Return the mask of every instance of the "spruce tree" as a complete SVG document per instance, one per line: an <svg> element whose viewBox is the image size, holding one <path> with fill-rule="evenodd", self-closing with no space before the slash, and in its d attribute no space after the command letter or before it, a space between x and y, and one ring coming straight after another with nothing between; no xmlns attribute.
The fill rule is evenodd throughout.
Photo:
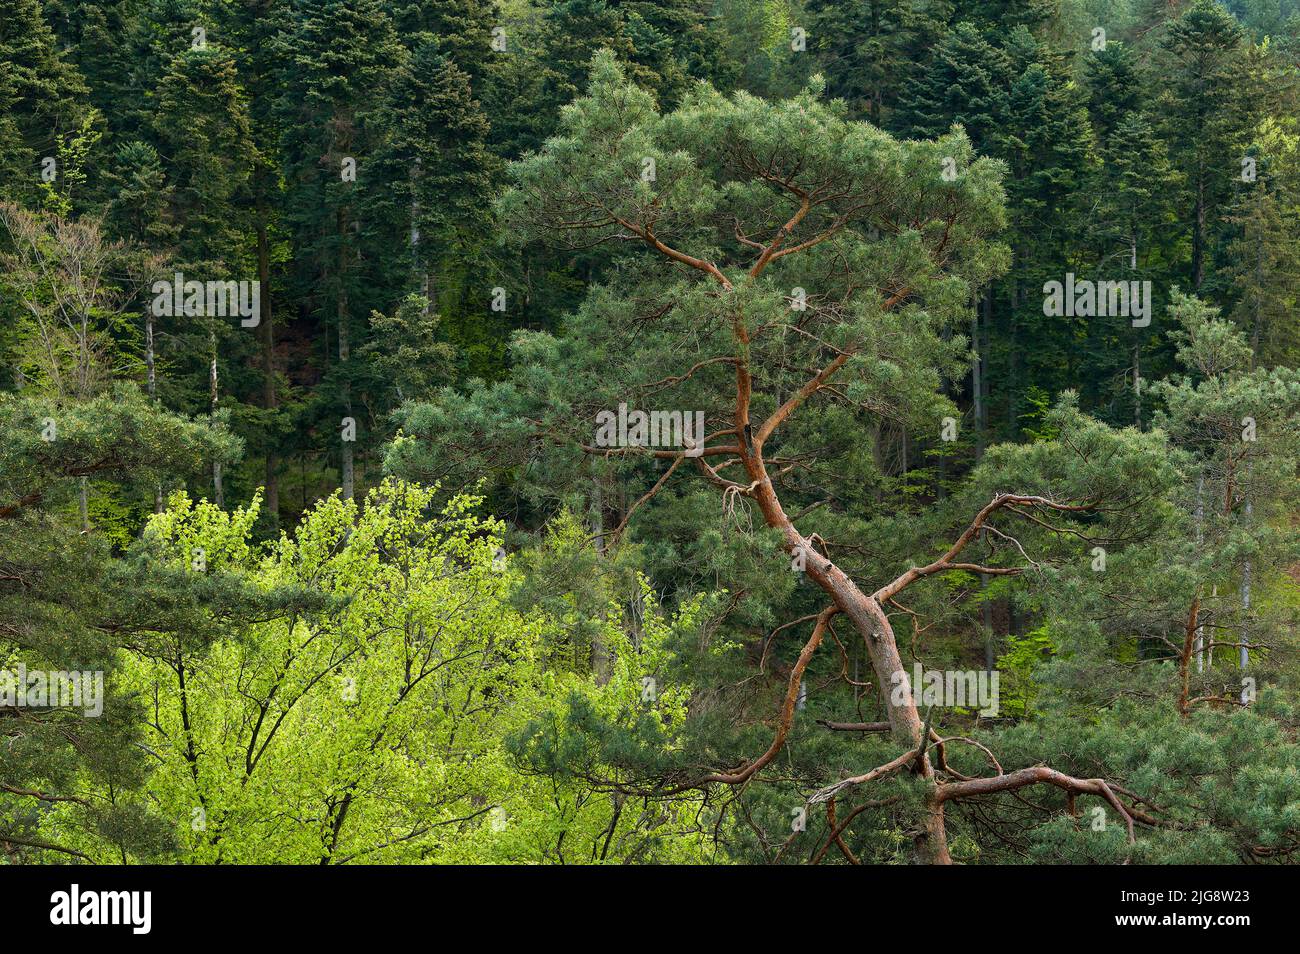
<svg viewBox="0 0 1300 954"><path fill-rule="evenodd" d="M1164 131L1173 165L1181 175L1183 216L1190 242L1188 281L1192 291L1198 291L1205 281L1210 263L1207 247L1222 225L1222 214L1232 193L1234 179L1239 179L1248 135L1256 109L1245 57L1248 40L1230 13L1213 0L1198 0L1170 25L1162 42L1160 111L1165 118Z"/></svg>
<svg viewBox="0 0 1300 954"><path fill-rule="evenodd" d="M923 7L901 0L870 0L866 3L847 5L827 0L814 0L807 5L812 17L809 33L818 57L818 67L826 74L828 94L844 99L853 109L877 125L892 129L890 120L897 101L924 66L931 45L938 42L944 27L942 5L932 4Z"/></svg>
<svg viewBox="0 0 1300 954"><path fill-rule="evenodd" d="M306 0L287 9L285 29L279 40L279 120L283 134L280 149L285 185L285 223L291 234L296 267L294 290L320 326L331 330L337 348L320 356L333 365L320 397L317 424L327 436L330 456L338 448L341 484L346 497L352 498L355 486L356 409L353 400L351 355L361 329L360 291L362 247L359 238L365 226L365 211L358 202L358 180L368 175L367 162L373 158L374 136L371 129L385 84L403 51L379 0Z"/></svg>
<svg viewBox="0 0 1300 954"><path fill-rule="evenodd" d="M484 299L492 284L482 280L491 225L491 204L501 165L488 148L489 125L479 104L472 96L470 80L442 50L442 45L432 34L419 36L410 59L391 80L371 177L363 184L369 216L367 241L378 247L388 246L394 252L379 263L384 273L374 283L407 290L424 298L424 317L438 316L468 354L480 353L495 347L490 338L504 330L485 323ZM404 238L402 255L392 244L397 237ZM381 302L381 309L394 307L390 302ZM484 326L477 332L470 323Z"/></svg>
<svg viewBox="0 0 1300 954"><path fill-rule="evenodd" d="M59 175L59 168L48 169L41 161L56 157L58 137L75 135L86 115L86 88L79 74L57 49L54 33L44 19L40 0L13 0L7 3L0 24L0 198L31 202L37 195L43 174Z"/></svg>

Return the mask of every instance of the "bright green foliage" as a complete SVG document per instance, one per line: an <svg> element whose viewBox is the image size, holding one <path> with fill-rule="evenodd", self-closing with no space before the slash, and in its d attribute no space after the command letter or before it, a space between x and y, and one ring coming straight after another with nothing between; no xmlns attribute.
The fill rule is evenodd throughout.
<svg viewBox="0 0 1300 954"><path fill-rule="evenodd" d="M459 497L431 511L436 491L390 481L373 490L364 509L335 495L311 510L295 533L262 550L249 540L260 502L227 513L177 493L166 512L151 519L144 538L167 568L233 578L266 593L304 591L319 597L306 612L297 605L197 648L177 634L148 634L134 640L121 676L123 687L156 702L142 743L158 757L141 796L177 828L182 859L195 863L365 863L563 860L566 851L580 852L576 860L683 858L690 838L656 848L666 834L680 835L687 822L686 807L666 814L648 805L636 809L577 780L559 789L518 774L505 746L506 736L555 707L567 714L586 704L613 717L634 710L670 734L681 724L690 686L667 687L653 702L641 703L642 678L663 666L668 625L649 602L635 646L612 615L602 631L619 658L613 677L602 686L537 666L546 628L543 621L511 611L506 597L517 576L497 550L499 525L473 516L474 499ZM74 837L57 816L46 823L53 837Z"/></svg>
<svg viewBox="0 0 1300 954"><path fill-rule="evenodd" d="M1010 717L1025 718L1032 714L1034 697L1037 687L1034 682L1035 669L1044 661L1044 654L1052 650L1051 638L1045 627L1039 627L1020 638L1012 637L1009 641L1011 649L996 660L997 669L1001 672L1003 681L1000 691L1000 713Z"/></svg>

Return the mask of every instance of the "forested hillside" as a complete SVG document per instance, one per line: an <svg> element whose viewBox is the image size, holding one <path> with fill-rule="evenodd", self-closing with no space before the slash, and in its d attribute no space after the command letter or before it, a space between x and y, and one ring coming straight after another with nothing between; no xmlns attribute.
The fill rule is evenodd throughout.
<svg viewBox="0 0 1300 954"><path fill-rule="evenodd" d="M1289 864L1300 844L1300 0L0 0L0 861L48 864Z"/></svg>

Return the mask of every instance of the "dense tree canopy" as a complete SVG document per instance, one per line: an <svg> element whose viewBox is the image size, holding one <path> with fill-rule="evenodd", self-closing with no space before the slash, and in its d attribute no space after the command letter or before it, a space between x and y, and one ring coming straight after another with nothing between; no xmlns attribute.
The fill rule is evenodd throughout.
<svg viewBox="0 0 1300 954"><path fill-rule="evenodd" d="M0 859L22 863L1026 863L1290 863L1300 848L1300 353L1295 315L1300 264L1300 6L1275 2L772 0L0 0Z"/></svg>

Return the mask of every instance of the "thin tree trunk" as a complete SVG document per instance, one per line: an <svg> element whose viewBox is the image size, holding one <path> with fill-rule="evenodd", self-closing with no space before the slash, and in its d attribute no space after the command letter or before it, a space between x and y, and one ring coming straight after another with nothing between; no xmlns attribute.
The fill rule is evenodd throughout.
<svg viewBox="0 0 1300 954"><path fill-rule="evenodd" d="M219 396L218 369L215 331L210 331L211 360L210 367L210 391L211 411L214 420L218 408ZM222 465L219 460L214 460L213 467L214 502L218 508L224 509L224 495Z"/></svg>
<svg viewBox="0 0 1300 954"><path fill-rule="evenodd" d="M1242 598L1243 616L1239 652L1239 667L1244 675L1249 665L1249 616L1251 607L1252 587L1252 563L1248 558L1243 566L1242 589ZM1252 506L1249 496L1245 498L1245 513L1248 522L1252 514ZM1241 701L1244 706L1249 700L1249 694L1244 683L1241 693Z"/></svg>
<svg viewBox="0 0 1300 954"><path fill-rule="evenodd" d="M1010 349L1008 381L1007 389L1010 404L1008 425L1014 438L1019 439L1021 432L1021 405L1020 378L1022 349L1014 347ZM1008 311L1008 322L1007 341L1018 341L1018 327L1017 312L1020 297L1018 283L1013 283L1010 307ZM1023 257L1017 254L1016 261L1023 262Z"/></svg>
<svg viewBox="0 0 1300 954"><path fill-rule="evenodd" d="M80 514L82 533L88 533L90 529L88 513L88 477L82 476L79 480L79 512Z"/></svg>
<svg viewBox="0 0 1300 954"><path fill-rule="evenodd" d="M1132 381L1135 405L1134 412L1134 423L1136 428L1141 429L1142 423L1142 408L1140 366L1140 343L1133 346L1133 362Z"/></svg>
<svg viewBox="0 0 1300 954"><path fill-rule="evenodd" d="M1204 172L1201 171L1197 179L1196 198L1193 222L1192 249L1192 263L1193 290L1199 292L1203 281L1204 265L1204 239L1205 217L1204 190Z"/></svg>
<svg viewBox="0 0 1300 954"><path fill-rule="evenodd" d="M975 458L978 463L984 454L986 443L984 411L982 370L983 356L979 350L980 338L980 312L981 304L974 309L971 320L971 343L975 353L972 365L972 384L973 412L975 428Z"/></svg>
<svg viewBox="0 0 1300 954"><path fill-rule="evenodd" d="M1197 554L1199 559L1204 537L1204 474L1200 473L1197 479L1197 500L1195 516L1196 528ZM1198 621L1195 634L1195 643L1196 665L1198 674L1203 673L1205 661L1204 644L1204 625Z"/></svg>
<svg viewBox="0 0 1300 954"><path fill-rule="evenodd" d="M1256 238L1257 258L1255 272L1255 288L1253 294L1253 317L1251 337L1251 371L1255 368L1258 359L1262 320L1260 301L1262 296L1263 276L1264 237L1260 234Z"/></svg>
<svg viewBox="0 0 1300 954"><path fill-rule="evenodd" d="M591 519L598 559L603 559L607 551L607 543L604 534L605 529L604 508L604 492L598 476L592 478ZM593 635L590 656L590 664L596 683L604 686L612 676L612 658L597 628Z"/></svg>
<svg viewBox="0 0 1300 954"><path fill-rule="evenodd" d="M996 663L993 626L992 605L990 601L982 597L988 586L989 578L987 574L980 574L981 600L981 614L985 640L985 656L986 672L992 672Z"/></svg>
<svg viewBox="0 0 1300 954"><path fill-rule="evenodd" d="M214 462L213 469L214 495L214 502L218 508L224 509L224 494L222 466L220 462Z"/></svg>
<svg viewBox="0 0 1300 954"><path fill-rule="evenodd" d="M1136 428L1140 430L1142 426L1142 409L1140 365L1141 332L1138 330L1133 349L1133 381L1134 405L1134 423ZM1130 238L1130 257L1131 268L1135 270L1137 265L1137 247L1135 233Z"/></svg>
<svg viewBox="0 0 1300 954"><path fill-rule="evenodd" d="M145 327L146 335L146 350L145 355L147 375L147 390L151 403L156 402L156 376L153 313L151 309L146 309ZM163 490L162 483L158 482L155 486L155 513L162 513L164 508Z"/></svg>
<svg viewBox="0 0 1300 954"><path fill-rule="evenodd" d="M146 352L145 356L147 373L147 392L151 400L156 398L156 376L153 316L151 311L146 311Z"/></svg>
<svg viewBox="0 0 1300 954"><path fill-rule="evenodd" d="M1252 567L1251 561L1247 560L1243 566L1242 597L1243 616L1247 617L1250 611L1251 605ZM1239 648L1239 667L1243 672L1248 668L1249 662L1248 621L1243 617L1241 644Z"/></svg>
<svg viewBox="0 0 1300 954"><path fill-rule="evenodd" d="M984 387L982 370L983 356L981 349L980 318L981 309L986 312L991 311L991 285L981 297L971 319L971 340L975 355L972 365L972 379L973 411L976 434L975 447L976 462L982 459L986 448ZM995 652L992 621L992 604L986 599L981 599L981 610L984 633L986 671L991 672L995 664ZM986 590L988 585L988 574L980 574L981 597Z"/></svg>
<svg viewBox="0 0 1300 954"><path fill-rule="evenodd" d="M263 407L269 411L275 411L278 405L274 360L274 348L275 344L271 305L269 240L264 200L259 199L257 235L257 249L261 304L260 326L263 366ZM279 492L278 455L273 445L268 445L265 462L265 496L264 507L274 520L279 517Z"/></svg>
<svg viewBox="0 0 1300 954"><path fill-rule="evenodd" d="M1180 677L1180 693L1178 707L1181 715L1186 716L1189 711L1190 666L1189 661L1195 642L1198 638L1202 627L1199 616L1200 596L1199 586L1190 608L1185 634L1184 644L1179 663Z"/></svg>
<svg viewBox="0 0 1300 954"><path fill-rule="evenodd" d="M338 336L338 354L341 365L347 365L350 355L350 339L348 315L348 298L346 288L347 245L346 238L347 219L344 211L340 210L338 216L338 226L341 243L339 259L337 310ZM345 500L354 499L354 458L352 441L342 440L341 445L341 473L342 493ZM350 387L345 380L343 387L343 401L347 416L352 417L352 407Z"/></svg>

